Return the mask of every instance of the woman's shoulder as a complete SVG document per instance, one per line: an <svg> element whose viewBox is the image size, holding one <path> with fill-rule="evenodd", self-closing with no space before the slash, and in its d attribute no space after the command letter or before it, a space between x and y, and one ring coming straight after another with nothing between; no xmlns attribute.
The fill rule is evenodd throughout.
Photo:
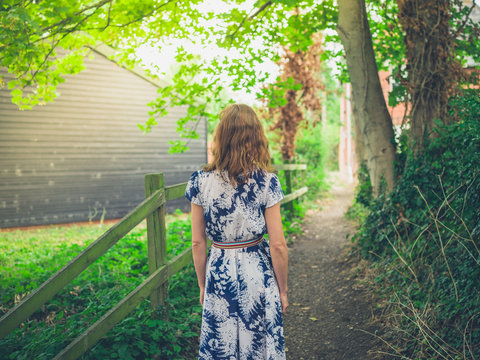
<svg viewBox="0 0 480 360"><path fill-rule="evenodd" d="M268 171L264 169L258 169L254 171L252 175L252 177L258 184L258 182L268 184L271 180L273 178L277 178L277 175L273 172Z"/></svg>
<svg viewBox="0 0 480 360"><path fill-rule="evenodd" d="M209 178L214 175L215 171L207 171L203 169L200 169L193 172L190 177L190 181L194 181L201 182Z"/></svg>
<svg viewBox="0 0 480 360"><path fill-rule="evenodd" d="M208 176L215 171L207 171L203 169L205 168L200 168L202 169L195 170L191 175L191 177L203 177Z"/></svg>

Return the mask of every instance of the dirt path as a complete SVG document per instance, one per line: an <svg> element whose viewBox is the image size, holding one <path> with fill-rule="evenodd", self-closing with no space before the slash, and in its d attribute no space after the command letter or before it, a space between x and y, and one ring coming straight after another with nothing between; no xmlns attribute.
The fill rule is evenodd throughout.
<svg viewBox="0 0 480 360"><path fill-rule="evenodd" d="M380 343L375 337L361 330L365 330L374 333L379 327L372 322L374 305L364 287L352 278L351 266L345 260L345 247L349 242L346 236L354 233L354 225L345 219L343 215L353 200L353 187L340 180L337 173L331 173L331 180L334 184L331 197L321 202L322 209L308 213L305 219L304 236L296 241L289 249L289 298L290 306L285 317L285 330L287 354L287 360L332 360L343 359L354 360L381 359L371 350Z"/></svg>

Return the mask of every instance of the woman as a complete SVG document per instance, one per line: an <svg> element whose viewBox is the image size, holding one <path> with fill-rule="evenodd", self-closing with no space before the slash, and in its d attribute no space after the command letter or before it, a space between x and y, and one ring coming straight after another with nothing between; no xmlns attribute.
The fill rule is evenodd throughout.
<svg viewBox="0 0 480 360"><path fill-rule="evenodd" d="M187 185L185 196L191 202L192 240L193 259L200 289L200 301L203 307L199 354L200 360L241 359L255 359L278 360L285 359L285 351L282 316L288 307L287 288L288 254L281 221L280 205L283 195L277 176L270 171L270 157L267 140L258 117L248 105L235 104L229 106L220 113L220 121L214 134L213 161L201 170L193 173ZM212 239L212 246L207 259L207 238ZM267 232L269 238L268 242L262 238Z"/></svg>

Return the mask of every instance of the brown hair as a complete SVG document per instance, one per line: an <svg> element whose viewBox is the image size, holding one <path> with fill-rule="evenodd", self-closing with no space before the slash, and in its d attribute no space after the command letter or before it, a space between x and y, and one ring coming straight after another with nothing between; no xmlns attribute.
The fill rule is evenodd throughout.
<svg viewBox="0 0 480 360"><path fill-rule="evenodd" d="M213 153L213 158L212 162L204 167L204 171L223 170L227 170L229 180L235 187L238 182L246 182L251 172L258 169L265 171L271 171L270 158L270 154L268 148L268 141L263 130L262 125L253 109L247 105L241 104L233 104L226 107L220 114L220 121L215 130L212 153ZM244 176L239 179L240 174Z"/></svg>

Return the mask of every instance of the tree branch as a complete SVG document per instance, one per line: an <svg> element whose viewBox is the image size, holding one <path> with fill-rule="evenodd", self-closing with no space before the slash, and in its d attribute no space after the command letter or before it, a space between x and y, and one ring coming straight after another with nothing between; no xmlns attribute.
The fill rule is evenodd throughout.
<svg viewBox="0 0 480 360"><path fill-rule="evenodd" d="M51 48L47 54L45 56L40 66L36 69L32 75L32 79L27 83L27 86L31 84L35 78L37 74L44 66L48 60L48 59L60 42L62 40L71 33L77 30L78 27L96 12L94 12L88 15L87 15L87 16L77 23L74 27L69 29L62 35L60 39L55 40L54 37L52 40L52 44ZM58 35L61 33L59 32L52 34L52 36ZM21 78L25 73L20 76ZM48 38L47 36L46 38L42 38L44 39Z"/></svg>
<svg viewBox="0 0 480 360"><path fill-rule="evenodd" d="M472 0L472 5L466 15L464 20L462 24L457 30L455 33L454 38L455 40L459 35L462 30L463 30L466 25L469 18L473 10L477 5L476 4L476 0Z"/></svg>
<svg viewBox="0 0 480 360"><path fill-rule="evenodd" d="M257 16L269 6L272 4L272 1L268 1L260 7L253 15L248 18L248 20L252 20Z"/></svg>
<svg viewBox="0 0 480 360"><path fill-rule="evenodd" d="M143 19L152 15L161 8L176 0L169 0L161 5L156 7L149 12L141 15L141 16L123 24L111 24L110 12L112 4L112 0L104 1L104 5L109 1L110 5L108 16L109 16L108 21L106 25L102 27L98 27L84 28L83 31L96 30L104 31L108 27L114 27L119 28L128 26ZM78 22L73 28L69 28L65 30L63 28L54 33L48 35L38 39L36 42L45 40L49 38L58 34L64 33L68 34L73 32L77 30L78 26L95 13L94 11L93 13L88 15L83 19Z"/></svg>
<svg viewBox="0 0 480 360"><path fill-rule="evenodd" d="M95 11L102 7L104 5L113 1L111 0L103 0L93 5L87 7L81 10L69 17L65 18L58 22L40 30L44 33L49 31L49 30L64 24L68 23L68 20L72 18L80 15L86 11L87 11L94 8L96 9ZM91 15L87 16L90 17Z"/></svg>
<svg viewBox="0 0 480 360"><path fill-rule="evenodd" d="M240 30L243 26L247 20L250 21L252 20L262 12L269 6L272 5L272 1L269 0L260 7L254 14L250 16L248 15L244 17L239 25L236 29L232 34L225 36L230 39L230 43L232 43L236 35Z"/></svg>
<svg viewBox="0 0 480 360"><path fill-rule="evenodd" d="M110 2L109 5L108 13L107 18L107 22L103 29L104 30L109 26L111 17L110 16L111 14L112 2Z"/></svg>
<svg viewBox="0 0 480 360"><path fill-rule="evenodd" d="M13 8L20 7L26 8L29 4L33 2L33 0L28 0L26 4L25 5L24 0L22 0L17 3L16 3L4 8L0 8L0 11L8 12L9 11Z"/></svg>

